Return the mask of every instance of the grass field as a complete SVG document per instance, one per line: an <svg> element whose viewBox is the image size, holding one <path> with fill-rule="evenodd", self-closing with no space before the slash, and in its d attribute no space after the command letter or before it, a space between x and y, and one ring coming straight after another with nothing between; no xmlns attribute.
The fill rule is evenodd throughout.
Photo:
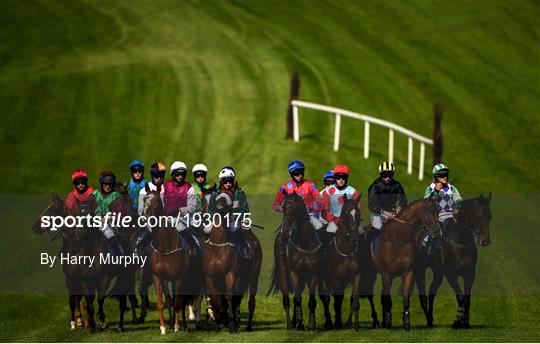
<svg viewBox="0 0 540 344"><path fill-rule="evenodd" d="M4 1L0 3L0 148L1 211L0 276L17 287L0 287L0 341L540 341L540 293L538 215L539 174L540 87L540 5L534 1L291 2L122 2ZM351 165L351 183L365 193L387 151L387 130L372 128L370 159L362 159L363 125L344 119L340 152L332 152L333 116L305 110L301 112L301 142L284 141L289 80L293 71L298 69L301 79L300 98L381 117L430 137L432 125L432 102L444 103L444 160L451 168L451 178L465 196L493 191L492 246L480 250L480 266L471 313L472 330L455 332L449 327L455 315L455 300L445 285L437 302L435 329L425 329L420 309L414 295L411 332L378 330L301 333L285 331L280 298L259 296L255 332L236 335L210 332L177 334L159 338L155 311L148 324L123 334L69 332L67 298L32 294L32 285L62 286L61 270L50 271L38 266L37 254L42 251L57 252L58 247L30 233L30 224L46 201L39 197L28 207L28 196L69 192L71 170L82 167L89 171L93 183L101 170L112 169L122 180L128 177L127 162L137 157L147 162L182 160L191 165L203 161L215 175L222 165L232 164L238 172L240 183L256 203L253 217L268 230L259 232L265 253L260 289L266 289L271 266L273 230L281 219L267 208L272 196L287 178L286 163L296 157L307 163L307 177L319 183L323 172L340 163ZM406 137L396 136L395 161L399 178L411 199L421 197L430 175L422 182L406 174ZM117 303L109 300L107 307L110 321L116 321ZM394 324L400 323L400 300L394 299ZM362 320L367 321L366 303L362 303Z"/></svg>

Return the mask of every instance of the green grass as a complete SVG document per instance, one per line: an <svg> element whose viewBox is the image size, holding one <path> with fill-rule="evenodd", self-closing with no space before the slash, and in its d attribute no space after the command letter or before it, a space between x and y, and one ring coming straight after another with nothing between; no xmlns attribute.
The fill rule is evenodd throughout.
<svg viewBox="0 0 540 344"><path fill-rule="evenodd" d="M535 1L512 1L306 2L121 2L3 1L0 5L0 148L1 212L0 275L11 279L0 297L0 341L518 341L539 341L540 285L538 270L531 262L538 262L538 183L540 119L539 115L540 7ZM472 330L455 332L448 328L454 317L455 303L446 286L436 306L437 328L426 331L416 299L413 303L413 331L406 333L400 330L326 333L300 333L284 331L280 298L258 298L256 333L236 336L206 332L158 337L155 311L144 330L120 334L89 334L68 332L68 306L64 297L49 298L32 292L32 285L62 287L61 272L40 268L35 257L41 251L57 252L57 247L30 233L29 226L46 200L19 198L14 194L66 194L71 187L69 179L72 170L81 167L88 170L93 184L101 170L112 169L122 180L128 177L127 161L137 158L150 162L183 160L190 166L201 161L208 165L213 177L222 165L235 165L241 185L254 200L254 218L268 229L260 234L265 254L261 284L265 289L271 265L272 230L281 220L267 206L280 184L287 180L286 162L298 158L307 163L307 177L319 183L323 173L338 163L351 165L351 183L364 192L376 175L377 165L387 157L387 131L373 126L369 160L362 159L363 123L343 119L341 151L332 152L333 116L303 109L300 114L301 141L297 144L284 140L290 76L297 69L301 78L300 98L369 114L385 119L430 137L434 101L444 103L444 161L451 167L451 178L465 196L493 191L493 246L480 250L479 274L473 301ZM398 176L411 199L420 197L429 179L416 180L417 145L415 149L415 174L406 175L406 138L397 134L395 160ZM116 319L116 303L108 301L107 306L111 321ZM394 320L400 322L400 301L394 299ZM426 171L430 170L431 155L428 148ZM363 320L367 320L366 304L362 302Z"/></svg>

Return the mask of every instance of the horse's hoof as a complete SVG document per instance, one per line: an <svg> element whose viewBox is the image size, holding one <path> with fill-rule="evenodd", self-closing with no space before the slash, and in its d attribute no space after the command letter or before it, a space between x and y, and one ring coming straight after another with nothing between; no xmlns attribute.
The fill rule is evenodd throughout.
<svg viewBox="0 0 540 344"><path fill-rule="evenodd" d="M354 326L354 330L357 332L359 332L360 328L359 324L355 324Z"/></svg>
<svg viewBox="0 0 540 344"><path fill-rule="evenodd" d="M454 320L453 327L455 329L459 329L463 328L463 324L462 320L456 320L455 322Z"/></svg>
<svg viewBox="0 0 540 344"><path fill-rule="evenodd" d="M83 326L83 322L81 318L82 317L78 317L76 320L77 329L78 328L82 328Z"/></svg>
<svg viewBox="0 0 540 344"><path fill-rule="evenodd" d="M145 318L144 317L140 317L138 320L139 325L140 324L144 324L145 322Z"/></svg>
<svg viewBox="0 0 540 344"><path fill-rule="evenodd" d="M410 325L411 324L407 323L403 325L405 326L404 327L405 331L410 331Z"/></svg>
<svg viewBox="0 0 540 344"><path fill-rule="evenodd" d="M164 326L160 326L160 334L162 335L166 335L166 327Z"/></svg>
<svg viewBox="0 0 540 344"><path fill-rule="evenodd" d="M465 329L469 329L470 327L469 321L463 321L463 328Z"/></svg>
<svg viewBox="0 0 540 344"><path fill-rule="evenodd" d="M76 328L76 323L75 321L71 321L70 324L70 328L71 330L75 330Z"/></svg>
<svg viewBox="0 0 540 344"><path fill-rule="evenodd" d="M121 333L124 332L124 328L123 327L119 327L117 330L117 332Z"/></svg>
<svg viewBox="0 0 540 344"><path fill-rule="evenodd" d="M237 333L237 330L235 326L233 325L234 326L229 326L229 332L230 334L234 334Z"/></svg>
<svg viewBox="0 0 540 344"><path fill-rule="evenodd" d="M297 330L300 331L305 331L305 326L303 324L299 323L296 327Z"/></svg>
<svg viewBox="0 0 540 344"><path fill-rule="evenodd" d="M333 325L331 321L326 321L324 327L325 331L328 331L334 329L334 323Z"/></svg>
<svg viewBox="0 0 540 344"><path fill-rule="evenodd" d="M297 324L297 320L295 319L294 318L291 322L291 326L292 328L296 328Z"/></svg>
<svg viewBox="0 0 540 344"><path fill-rule="evenodd" d="M195 325L195 330L200 331L198 330L203 330L204 328L204 323L201 321L197 321Z"/></svg>
<svg viewBox="0 0 540 344"><path fill-rule="evenodd" d="M335 322L333 327L336 329L341 329L343 327L343 323L341 321L337 321ZM326 328L326 323L325 325L325 330ZM351 324L352 326L352 321Z"/></svg>
<svg viewBox="0 0 540 344"><path fill-rule="evenodd" d="M176 333L180 331L180 325L176 324L174 326L174 332Z"/></svg>
<svg viewBox="0 0 540 344"><path fill-rule="evenodd" d="M140 323L138 318L134 317L136 318L133 318L131 323L133 324L131 325L138 325Z"/></svg>
<svg viewBox="0 0 540 344"><path fill-rule="evenodd" d="M372 329L375 329L380 326L379 321L375 319L375 320L372 321Z"/></svg>
<svg viewBox="0 0 540 344"><path fill-rule="evenodd" d="M191 305L189 305L188 308L189 313L188 318L191 321L195 320L196 318L195 314L193 310L193 306Z"/></svg>
<svg viewBox="0 0 540 344"><path fill-rule="evenodd" d="M253 329L251 325L248 325L246 328L246 332L253 332Z"/></svg>

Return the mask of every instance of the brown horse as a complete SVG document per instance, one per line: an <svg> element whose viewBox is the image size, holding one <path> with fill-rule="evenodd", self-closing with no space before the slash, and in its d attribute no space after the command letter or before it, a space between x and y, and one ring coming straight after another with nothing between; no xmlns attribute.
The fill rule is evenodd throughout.
<svg viewBox="0 0 540 344"><path fill-rule="evenodd" d="M52 203L40 214L32 227L35 234L41 234L48 232L51 236L51 241L62 237L62 251L71 255L75 255L79 253L81 247L76 235L76 228L72 231L61 228L56 229L56 231L51 231L51 228L41 226L43 216L67 216L67 212L64 201L57 195L53 195ZM82 291L79 279L78 265L74 264L62 264L66 285L68 292L68 300L70 308L70 314L71 318L70 325L71 330L83 326L80 309L80 301L82 298Z"/></svg>
<svg viewBox="0 0 540 344"><path fill-rule="evenodd" d="M418 261L416 272L416 281L419 292L420 303L426 317L428 327L433 327L433 310L434 300L438 289L442 283L444 275L455 293L458 304L456 321L452 324L454 328L469 328L469 313L472 287L475 280L477 259L478 255L474 237L478 236L478 246L487 246L491 243L489 226L492 218L490 209L491 193L487 198L482 195L477 198L465 200L454 223L450 224L446 234L442 239L442 248L433 258L422 254L423 258ZM425 290L425 272L428 266L433 270L433 278L427 298ZM460 287L458 277L463 277L464 292Z"/></svg>
<svg viewBox="0 0 540 344"><path fill-rule="evenodd" d="M382 277L382 287L381 300L383 311L383 320L382 327L391 328L392 324L392 301L390 293L393 279L398 276L402 276L403 314L403 323L405 330L410 330L410 315L409 311L410 297L414 281L414 266L421 239L422 233L428 232L433 238L441 234L438 219L438 213L433 199L429 198L415 201L408 205L399 216L385 225L378 237L378 248L373 254L373 264Z"/></svg>
<svg viewBox="0 0 540 344"><path fill-rule="evenodd" d="M362 292L362 280L364 279L362 265L365 263L358 259L359 241L358 232L358 228L360 224L360 212L358 208L360 197L356 200L349 200L345 194L337 232L328 249L328 281L330 289L334 297L334 306L335 316L334 327L338 329L342 327L342 322L341 311L345 288L352 282L353 288L351 299L351 308L349 317L349 321L355 330L359 331L359 298ZM376 327L378 323L377 315L373 301L373 295L366 295L370 302L373 321L372 326ZM354 313L354 325L352 318Z"/></svg>
<svg viewBox="0 0 540 344"><path fill-rule="evenodd" d="M152 239L149 252L149 257L152 268L152 275L154 286L156 290L156 306L159 314L160 322L160 331L162 335L166 335L166 328L163 313L164 304L163 301L163 289L166 285L166 283L171 282L173 291L174 327L175 332L188 330L185 311L189 297L198 293L194 292L200 290L200 273L201 269L199 257L191 258L187 249L183 247L176 228L171 224L166 224L162 223L152 229ZM158 190L148 192L144 199L145 216L161 217L164 213L163 204L161 200L159 187ZM179 313L181 313L182 324L179 323Z"/></svg>
<svg viewBox="0 0 540 344"><path fill-rule="evenodd" d="M253 317L255 308L258 283L262 261L262 249L258 239L251 230L237 229L241 230L253 253L251 259L241 259L229 237L230 233L222 220L219 226L214 226L208 238L204 243L203 252L203 265L205 274L206 290L209 295L219 329L220 325L228 322L229 332L234 333L238 332L240 321L240 303L243 295L249 288L248 316L247 331L252 331ZM221 199L217 203L217 212L223 220L224 216L233 212L232 205L227 205Z"/></svg>
<svg viewBox="0 0 540 344"><path fill-rule="evenodd" d="M274 247L275 264L272 274L272 283L266 295L281 291L283 298L283 305L286 317L287 329L291 329L295 326L297 330L305 330L302 311L302 293L307 284L309 292L309 321L308 328L313 331L316 327L315 318L316 301L315 294L317 288L324 307L325 329L329 329L333 327L329 310L329 295L327 294L325 282L327 277L325 258L321 243L309 219L309 214L302 198L297 193L289 194L284 193L283 207L284 211L283 221L276 236ZM289 315L290 304L289 293L294 292L294 306L292 322Z"/></svg>

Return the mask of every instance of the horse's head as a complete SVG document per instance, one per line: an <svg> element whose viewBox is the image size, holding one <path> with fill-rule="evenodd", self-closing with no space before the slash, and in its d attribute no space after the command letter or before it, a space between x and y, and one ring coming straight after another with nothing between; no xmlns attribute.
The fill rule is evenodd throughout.
<svg viewBox="0 0 540 344"><path fill-rule="evenodd" d="M45 232L50 231L52 226L44 226L44 222L42 221L44 217L61 216L65 216L66 212L65 203L57 194L53 194L51 204L44 209L40 214L32 226L33 232L37 234L42 234Z"/></svg>
<svg viewBox="0 0 540 344"><path fill-rule="evenodd" d="M290 194L283 192L284 196L284 200L282 205L283 209L284 217L284 223L291 223L298 222L297 219L308 216L308 212L304 202L303 198L295 192Z"/></svg>
<svg viewBox="0 0 540 344"><path fill-rule="evenodd" d="M160 194L160 189L151 191L146 194L143 199L143 207L145 216L159 216L163 214L163 205Z"/></svg>
<svg viewBox="0 0 540 344"><path fill-rule="evenodd" d="M437 208L434 195L430 197L413 202L409 207L411 207L416 210L414 213L412 222L419 226L422 230L428 233L430 237L435 238L439 237L442 233L439 221L439 212Z"/></svg>
<svg viewBox="0 0 540 344"><path fill-rule="evenodd" d="M357 208L361 198L361 195L355 200L348 198L346 194L342 197L344 201L340 217L341 218L341 222L338 230L347 237L352 239L357 232L360 225L360 210Z"/></svg>
<svg viewBox="0 0 540 344"><path fill-rule="evenodd" d="M465 202L464 207L465 208L471 207L469 211L465 211L463 215L466 219L464 220L469 224L466 228L478 236L478 246L487 246L491 244L490 231L489 227L492 217L491 211L490 209L491 193L485 198L482 193L479 198L471 200L471 202Z"/></svg>
<svg viewBox="0 0 540 344"><path fill-rule="evenodd" d="M233 201L229 194L225 193L227 192L221 192L216 198L216 212L220 214L222 217L228 214L232 213L233 205Z"/></svg>

